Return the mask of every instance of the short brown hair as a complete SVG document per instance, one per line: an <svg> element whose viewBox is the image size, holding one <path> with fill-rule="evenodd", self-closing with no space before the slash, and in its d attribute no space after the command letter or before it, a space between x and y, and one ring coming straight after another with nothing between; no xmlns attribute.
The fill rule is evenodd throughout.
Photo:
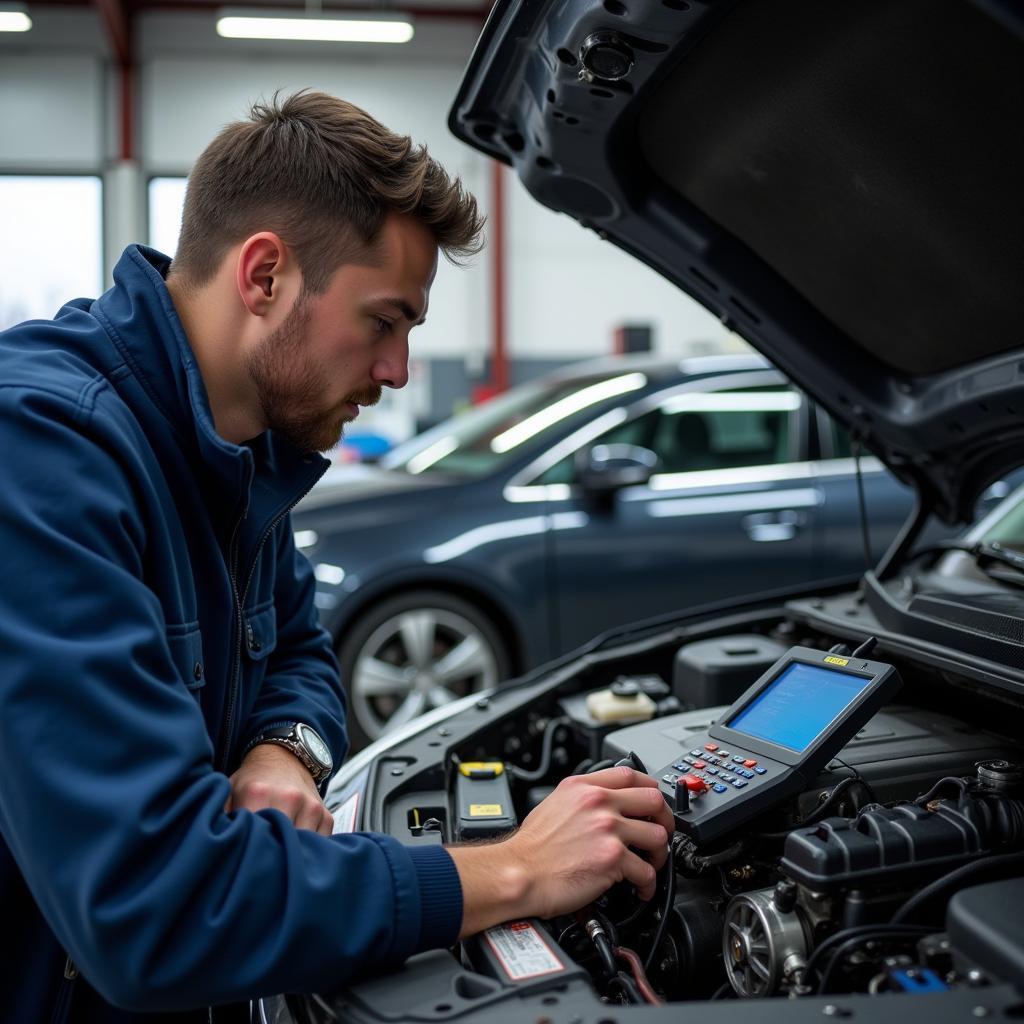
<svg viewBox="0 0 1024 1024"><path fill-rule="evenodd" d="M199 287L211 280L227 250L261 229L274 231L292 248L302 272L305 291L321 293L335 270L344 262L370 255L388 213L410 214L431 230L441 251L456 264L480 251L483 222L475 199L430 156L424 146L414 146L410 138L392 132L355 105L324 93L303 90L287 98L253 105L249 120L228 124L199 157L189 177L179 244L172 271L188 286Z"/></svg>

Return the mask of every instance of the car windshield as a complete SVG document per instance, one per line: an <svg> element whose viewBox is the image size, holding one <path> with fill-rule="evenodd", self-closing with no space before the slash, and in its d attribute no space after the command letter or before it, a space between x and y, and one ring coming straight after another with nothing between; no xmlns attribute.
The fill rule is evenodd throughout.
<svg viewBox="0 0 1024 1024"><path fill-rule="evenodd" d="M505 461L520 456L525 444L532 448L546 443L569 423L616 397L634 392L647 384L645 373L620 371L526 384L450 419L397 447L380 462L382 467L417 474L430 470L468 477L482 477L494 471Z"/></svg>
<svg viewBox="0 0 1024 1024"><path fill-rule="evenodd" d="M1020 487L1013 496L1002 503L992 514L988 522L984 524L983 531L977 540L988 545L994 544L1024 552L1024 487Z"/></svg>

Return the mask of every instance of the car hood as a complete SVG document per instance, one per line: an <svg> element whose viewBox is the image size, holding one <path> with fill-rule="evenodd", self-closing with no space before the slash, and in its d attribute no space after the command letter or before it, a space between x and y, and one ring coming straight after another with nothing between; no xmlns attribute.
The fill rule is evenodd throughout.
<svg viewBox="0 0 1024 1024"><path fill-rule="evenodd" d="M371 499L379 499L384 496L411 493L421 496L427 491L446 486L455 482L455 478L439 474L414 475L399 471L364 465L356 464L329 468L322 478L294 509L296 515Z"/></svg>
<svg viewBox="0 0 1024 1024"><path fill-rule="evenodd" d="M948 522L968 521L984 487L1024 461L1024 363L1021 340L1024 231L1022 224L1024 16L1016 5L993 0L869 0L859 3L664 0L499 0L492 11L450 115L449 126L463 141L513 167L539 202L570 215L653 267L722 318L824 406Z"/></svg>

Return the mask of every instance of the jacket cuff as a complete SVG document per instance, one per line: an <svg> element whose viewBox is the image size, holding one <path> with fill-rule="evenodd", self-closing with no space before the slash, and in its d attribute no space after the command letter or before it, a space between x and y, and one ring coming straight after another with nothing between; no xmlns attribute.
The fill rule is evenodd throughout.
<svg viewBox="0 0 1024 1024"><path fill-rule="evenodd" d="M453 860L447 850L439 845L406 847L417 875L421 906L420 936L415 952L452 946L457 940L462 923L463 913L463 897L461 883Z"/></svg>

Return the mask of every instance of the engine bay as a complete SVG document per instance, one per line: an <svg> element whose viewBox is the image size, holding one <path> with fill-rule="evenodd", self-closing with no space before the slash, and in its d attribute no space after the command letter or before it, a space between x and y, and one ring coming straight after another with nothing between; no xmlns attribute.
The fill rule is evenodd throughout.
<svg viewBox="0 0 1024 1024"><path fill-rule="evenodd" d="M830 1000L941 992L967 1001L943 1001L954 1019L963 1019L963 1007L1000 991L1016 1007L1024 984L1024 941L1018 924L1024 904L1024 752L1021 704L1007 693L977 686L978 664L959 674L932 651L920 656L883 639L872 657L892 664L904 683L896 699L874 712L807 783L729 832L705 841L679 828L653 899L644 903L627 883L620 883L574 916L509 923L463 942L453 953L422 954L397 972L358 982L331 999L321 995L291 1009L295 1020L368 1020L399 1019L457 1019L478 1007L493 1015L503 1005L518 1020L526 1009L572 1005L578 1021L609 1020L607 1009L698 1001L705 1009L758 998L760 1015L772 1004L791 1016L802 1006L817 1020ZM735 699L786 651L799 645L843 661L866 633L847 613L843 634L829 627L838 603L854 599L840 594L808 605L764 608L667 630L642 632L610 649L597 648L532 681L493 694L373 760L338 799L363 803L356 828L387 830L406 843L499 842L564 779L622 763L657 776L665 764L698 783L697 802L712 798L711 786L738 777L731 750L703 743Z"/></svg>

